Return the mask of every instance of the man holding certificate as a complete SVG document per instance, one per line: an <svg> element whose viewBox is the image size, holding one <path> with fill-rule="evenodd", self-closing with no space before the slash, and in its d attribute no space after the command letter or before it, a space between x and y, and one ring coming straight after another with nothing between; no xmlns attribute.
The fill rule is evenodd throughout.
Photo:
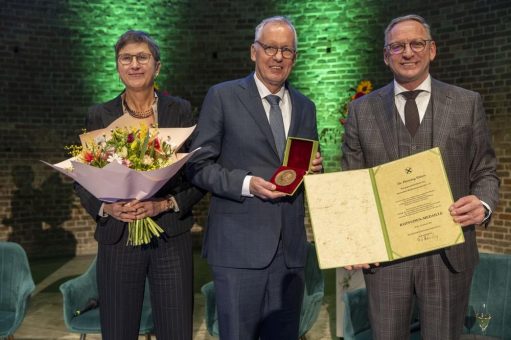
<svg viewBox="0 0 511 340"><path fill-rule="evenodd" d="M429 66L436 56L436 45L431 35L429 26L421 16L409 15L392 20L385 31L384 60L394 74L394 82L359 99L350 104L343 145L342 170L370 168L437 147L441 153L454 200L454 205L444 207L463 228L464 243L396 261L384 263L376 267L367 265L354 266L363 268L369 299L369 315L374 339L407 339L409 335L409 323L414 301L419 305L422 339L458 339L462 331L464 317L466 313L472 276L478 257L475 229L480 224L487 225L492 212L497 205L499 180L496 174L496 157L490 143L490 137L480 94L437 81L429 75Z"/></svg>

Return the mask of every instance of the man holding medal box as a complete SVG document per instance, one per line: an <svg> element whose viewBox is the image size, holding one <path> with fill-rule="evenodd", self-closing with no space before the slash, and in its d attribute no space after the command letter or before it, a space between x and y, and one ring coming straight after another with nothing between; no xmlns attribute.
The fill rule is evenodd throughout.
<svg viewBox="0 0 511 340"><path fill-rule="evenodd" d="M244 78L215 85L209 91L204 101L192 147L202 147L201 151L193 156L187 165L188 175L193 183L212 193L203 253L212 269L215 287L220 335L221 339L297 339L304 284L304 266L306 261L307 247L304 223L304 206L303 185L292 196L277 190L278 186L292 185L293 169L278 174L278 185L269 181L283 163L287 136L311 140L318 140L314 103L288 85L287 80L296 60L296 32L292 24L285 17L272 17L262 21L256 28L255 40L251 46L251 58L255 63L255 72ZM311 163L308 155L305 170L322 171L322 159L317 152Z"/></svg>

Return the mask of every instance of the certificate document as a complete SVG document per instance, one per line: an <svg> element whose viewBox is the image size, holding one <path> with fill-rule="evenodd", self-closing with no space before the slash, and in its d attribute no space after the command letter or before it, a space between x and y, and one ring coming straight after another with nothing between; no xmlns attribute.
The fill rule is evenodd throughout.
<svg viewBox="0 0 511 340"><path fill-rule="evenodd" d="M319 264L322 269L358 264L390 261L462 243L464 239L461 227L453 221L448 209L453 202L452 195L439 148L434 148L420 153L368 169L310 175L305 176L304 181L311 223L317 250Z"/></svg>

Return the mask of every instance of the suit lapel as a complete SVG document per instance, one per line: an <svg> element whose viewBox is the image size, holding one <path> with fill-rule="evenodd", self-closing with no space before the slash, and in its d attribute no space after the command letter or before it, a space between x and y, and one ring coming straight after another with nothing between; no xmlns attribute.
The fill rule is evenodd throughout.
<svg viewBox="0 0 511 340"><path fill-rule="evenodd" d="M106 127L109 125L123 114L122 111L122 99L120 94L119 96L108 102L103 105L104 109L104 113L102 117L103 126Z"/></svg>
<svg viewBox="0 0 511 340"><path fill-rule="evenodd" d="M431 87L431 93L433 120L433 146L444 146L451 130L450 125L449 113L451 109L452 99L449 89L442 83L432 78Z"/></svg>
<svg viewBox="0 0 511 340"><path fill-rule="evenodd" d="M177 114L172 114L170 107L173 102L170 97L167 97L158 92L158 103L157 107L158 117L158 127L166 128L167 127L174 127L178 126L178 122L175 120L179 118Z"/></svg>
<svg viewBox="0 0 511 340"><path fill-rule="evenodd" d="M290 86L286 83L286 84L289 94L291 101L291 106L292 108L290 125L288 133L288 136L296 136L298 131L299 125L300 120L301 122L301 117L303 110L302 111L303 108L298 101L298 96L296 95L296 91Z"/></svg>
<svg viewBox="0 0 511 340"><path fill-rule="evenodd" d="M394 84L392 82L380 90L379 95L381 99L381 107L378 107L373 111L375 115L377 124L381 132L381 134L384 144L385 149L389 157L389 161L394 160L399 158L397 134L394 92Z"/></svg>
<svg viewBox="0 0 511 340"><path fill-rule="evenodd" d="M263 106L261 100L257 87L253 78L253 72L249 76L241 80L239 90L236 91L239 98L245 107L247 111L252 117L263 134L274 152L276 157L280 159L276 147L273 135Z"/></svg>

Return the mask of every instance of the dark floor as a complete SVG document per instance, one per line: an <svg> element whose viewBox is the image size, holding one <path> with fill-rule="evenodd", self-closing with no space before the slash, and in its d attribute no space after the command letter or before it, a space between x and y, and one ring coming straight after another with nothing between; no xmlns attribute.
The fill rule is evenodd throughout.
<svg viewBox="0 0 511 340"><path fill-rule="evenodd" d="M36 289L32 297L28 311L23 323L15 334L15 339L78 339L79 335L68 332L63 322L62 299L59 287L62 283L81 274L87 269L94 257L90 256L66 257L30 261L33 277L36 284ZM324 270L325 280L325 296L322 309L316 323L306 336L308 340L336 339L335 334L335 270ZM215 339L208 334L204 321L204 299L200 291L200 287L211 279L210 271L206 263L200 256L200 251L197 246L194 252L194 266L195 278L194 289L195 293L194 322L194 340L206 340ZM100 339L100 335L88 335L86 339Z"/></svg>

